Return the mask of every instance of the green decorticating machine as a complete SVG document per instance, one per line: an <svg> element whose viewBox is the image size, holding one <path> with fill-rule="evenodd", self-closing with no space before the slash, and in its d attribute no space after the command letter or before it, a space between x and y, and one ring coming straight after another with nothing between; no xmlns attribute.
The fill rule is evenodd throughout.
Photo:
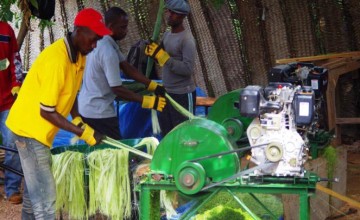
<svg viewBox="0 0 360 220"><path fill-rule="evenodd" d="M294 194L299 196L300 209L299 214L299 219L309 219L309 197L315 190L316 184L320 179L317 175L306 171L303 166L307 159L310 146L307 136L315 120L314 93L311 89L285 83L283 84L271 84L264 89L258 86L249 86L243 89L233 91L218 98L212 107L207 118L196 117L179 125L163 138L155 151L150 164L150 172L145 173L141 182L137 185L137 189L140 193L140 219L159 219L158 203L160 190L177 191L182 195L192 198L195 203L187 212L182 215L180 219L189 219L196 214L198 210L219 192L227 191L252 218L257 219L257 217L236 194L241 193L247 193L253 197L257 194ZM273 219L276 217L268 210ZM260 199L255 199L260 203Z"/></svg>

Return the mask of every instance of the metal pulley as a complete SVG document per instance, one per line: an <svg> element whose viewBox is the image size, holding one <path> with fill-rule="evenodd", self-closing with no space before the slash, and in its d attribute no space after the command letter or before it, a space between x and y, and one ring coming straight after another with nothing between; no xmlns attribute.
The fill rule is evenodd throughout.
<svg viewBox="0 0 360 220"><path fill-rule="evenodd" d="M227 131L231 140L234 141L238 141L242 136L244 132L244 128L243 124L239 119L233 118L228 118L230 119L225 119L222 123L222 124Z"/></svg>
<svg viewBox="0 0 360 220"><path fill-rule="evenodd" d="M201 190L205 183L206 177L205 171L201 164L197 163L189 162L183 162L178 168L175 174L175 183L178 189L183 193L188 195L195 194Z"/></svg>
<svg viewBox="0 0 360 220"><path fill-rule="evenodd" d="M282 143L275 142L271 142L265 149L265 154L267 159L272 162L277 162L281 160L283 156L283 148L281 144Z"/></svg>

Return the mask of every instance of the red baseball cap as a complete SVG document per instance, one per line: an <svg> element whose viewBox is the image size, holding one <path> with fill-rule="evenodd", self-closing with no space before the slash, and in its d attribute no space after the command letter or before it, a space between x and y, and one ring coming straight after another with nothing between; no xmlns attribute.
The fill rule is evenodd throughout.
<svg viewBox="0 0 360 220"><path fill-rule="evenodd" d="M102 36L112 34L112 31L109 30L104 23L102 15L97 11L91 8L87 8L78 12L78 13L75 18L74 23L75 26L80 26L87 27L96 33L97 35Z"/></svg>

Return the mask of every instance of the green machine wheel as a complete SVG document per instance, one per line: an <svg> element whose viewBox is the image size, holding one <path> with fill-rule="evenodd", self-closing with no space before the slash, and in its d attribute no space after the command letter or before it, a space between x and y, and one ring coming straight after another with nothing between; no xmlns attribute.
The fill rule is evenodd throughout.
<svg viewBox="0 0 360 220"><path fill-rule="evenodd" d="M232 141L236 141L240 139L242 136L244 132L244 128L243 124L239 119L235 118L228 118L223 121L222 124L227 131Z"/></svg>
<svg viewBox="0 0 360 220"><path fill-rule="evenodd" d="M175 176L175 183L178 189L183 193L189 195L195 194L200 191L203 187L205 183L206 177L205 171L201 164L197 163L189 162L183 162L178 168L176 171Z"/></svg>
<svg viewBox="0 0 360 220"><path fill-rule="evenodd" d="M178 189L186 194L194 194L200 190L204 186L204 182L208 180L212 182L219 182L237 173L240 168L240 162L237 154L233 153L225 154L221 156L205 158L212 155L225 152L230 152L234 150L233 145L229 139L229 135L223 126L213 121L202 118L198 118L183 122L166 135L161 141L154 153L150 166L151 172L156 173L160 173L166 176L171 176Z"/></svg>

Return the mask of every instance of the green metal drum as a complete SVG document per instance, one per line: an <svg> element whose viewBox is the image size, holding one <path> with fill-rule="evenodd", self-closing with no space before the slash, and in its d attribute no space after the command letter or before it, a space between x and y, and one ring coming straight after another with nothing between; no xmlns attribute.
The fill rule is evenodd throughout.
<svg viewBox="0 0 360 220"><path fill-rule="evenodd" d="M198 160L197 159L203 157L233 150L233 146L228 137L228 134L224 127L213 121L205 119L195 119L184 122L171 131L160 143L153 156L151 167L152 172L174 177L176 184L180 191L186 194L194 194L201 190L205 183L209 181L214 182L220 181L235 174L239 171L240 164L236 153L227 154L222 156Z"/></svg>
<svg viewBox="0 0 360 220"><path fill-rule="evenodd" d="M232 91L219 97L211 108L207 118L220 124L224 126L227 131L229 135L230 140L234 142L238 141L241 138L246 136L246 130L250 123L252 122L253 118L244 117L240 115L239 106L240 93L243 89L238 89L233 91Z"/></svg>

